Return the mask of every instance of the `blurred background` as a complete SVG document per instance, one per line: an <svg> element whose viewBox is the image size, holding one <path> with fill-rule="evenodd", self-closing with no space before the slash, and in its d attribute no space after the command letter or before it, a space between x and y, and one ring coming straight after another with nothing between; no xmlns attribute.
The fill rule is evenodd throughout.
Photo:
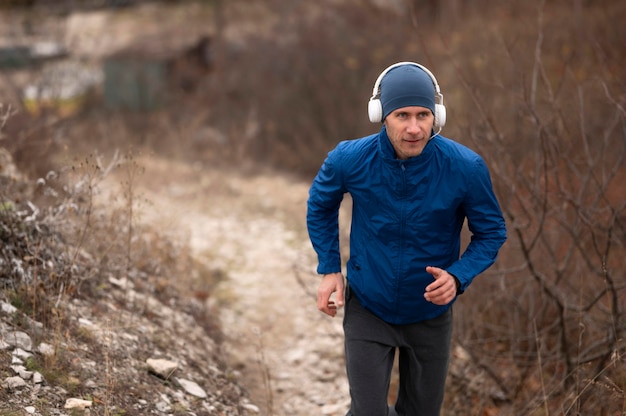
<svg viewBox="0 0 626 416"><path fill-rule="evenodd" d="M478 151L486 160L508 224L509 238L496 265L474 283L471 297L458 299L454 357L473 366L452 367L445 407L461 414L492 415L503 409L514 415L623 415L626 410L626 186L626 25L626 2L603 0L438 0L246 0L0 0L0 61L1 145L10 151L19 169L37 179L71 154L134 148L201 165L250 170L263 165L310 182L327 153L338 141L372 134L380 128L368 122L366 108L376 76L387 66L398 61L416 61L428 67L438 79L449 115L443 134Z"/></svg>

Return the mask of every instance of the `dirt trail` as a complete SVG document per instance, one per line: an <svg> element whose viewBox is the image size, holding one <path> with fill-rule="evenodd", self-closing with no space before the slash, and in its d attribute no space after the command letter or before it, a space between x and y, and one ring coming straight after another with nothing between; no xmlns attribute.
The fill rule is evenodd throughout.
<svg viewBox="0 0 626 416"><path fill-rule="evenodd" d="M315 259L307 237L304 223L308 184L292 181L282 176L267 174L248 176L196 167L150 158L139 162L147 168L138 190L149 202L142 209L143 218L174 228L189 239L194 255L212 268L221 268L228 277L218 285L206 305L219 314L227 340L225 344L232 367L239 370L241 383L249 390L252 400L260 409L261 415L344 415L346 410L348 393L344 372L341 315L332 320L316 310L314 295L318 280L314 272Z"/></svg>

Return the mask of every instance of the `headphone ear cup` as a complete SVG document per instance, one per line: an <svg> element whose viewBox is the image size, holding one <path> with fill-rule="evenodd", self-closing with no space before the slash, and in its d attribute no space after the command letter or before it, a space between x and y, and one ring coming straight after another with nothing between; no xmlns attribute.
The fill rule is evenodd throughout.
<svg viewBox="0 0 626 416"><path fill-rule="evenodd" d="M442 104L435 104L435 115L434 113L435 118L434 127L438 129L442 128L445 126L446 120L446 107Z"/></svg>
<svg viewBox="0 0 626 416"><path fill-rule="evenodd" d="M375 123L381 122L382 120L382 105L379 99L371 99L368 103L368 113L370 122Z"/></svg>

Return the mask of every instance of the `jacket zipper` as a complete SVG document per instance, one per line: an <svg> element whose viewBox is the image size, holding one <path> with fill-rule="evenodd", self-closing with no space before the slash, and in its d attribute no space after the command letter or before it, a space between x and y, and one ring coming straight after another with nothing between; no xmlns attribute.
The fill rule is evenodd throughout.
<svg viewBox="0 0 626 416"><path fill-rule="evenodd" d="M399 250L398 263L395 275L394 287L395 291L395 305L396 313L401 312L397 310L399 304L398 294L400 293L400 284L405 267L404 268L405 256L405 246L404 242L405 238L406 216L407 179L406 178L406 168L404 163L400 162L399 164L401 172L401 182L399 210L399 214L400 224L399 228L400 238L400 245Z"/></svg>

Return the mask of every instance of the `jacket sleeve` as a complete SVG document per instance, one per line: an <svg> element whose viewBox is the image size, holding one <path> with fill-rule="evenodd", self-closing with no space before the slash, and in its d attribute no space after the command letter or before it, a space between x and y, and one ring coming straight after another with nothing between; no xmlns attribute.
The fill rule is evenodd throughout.
<svg viewBox="0 0 626 416"><path fill-rule="evenodd" d="M506 240L506 225L498 202L494 193L490 176L488 169L481 157L474 162L473 172L465 177L469 180L467 195L464 200L463 207L471 234L470 242L460 259L448 267L447 271L457 277L461 285L459 289L461 293L465 290L476 276L486 270L495 262L499 250Z"/></svg>
<svg viewBox="0 0 626 416"><path fill-rule="evenodd" d="M340 156L340 150L336 149L329 153L313 182L310 188L307 206L307 226L310 239L318 258L317 273L322 274L341 272L341 260L339 242L339 210L345 191L339 162Z"/></svg>

